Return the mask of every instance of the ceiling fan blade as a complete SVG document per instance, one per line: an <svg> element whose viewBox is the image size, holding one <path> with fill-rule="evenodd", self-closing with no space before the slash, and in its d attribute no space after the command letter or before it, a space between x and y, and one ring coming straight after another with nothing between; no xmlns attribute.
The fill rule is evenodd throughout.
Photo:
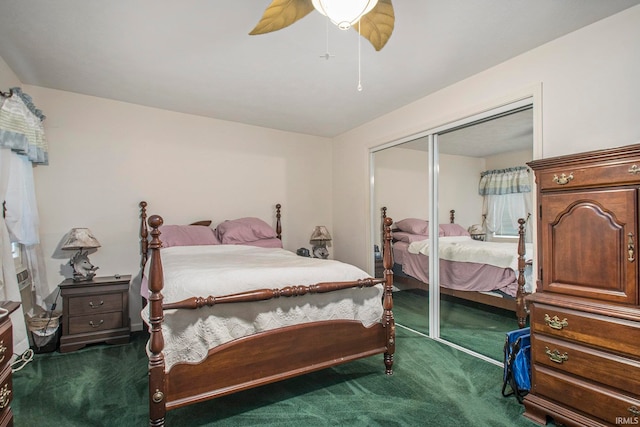
<svg viewBox="0 0 640 427"><path fill-rule="evenodd" d="M360 34L368 40L374 47L378 51L382 49L389 39L393 31L395 18L394 12L391 0L379 0L376 6L368 13L360 19L359 24L353 26L354 30L358 31L358 25L360 26Z"/></svg>
<svg viewBox="0 0 640 427"><path fill-rule="evenodd" d="M248 34L253 35L263 34L279 30L292 24L305 16L314 9L311 0L273 0L264 12L261 19L253 30Z"/></svg>

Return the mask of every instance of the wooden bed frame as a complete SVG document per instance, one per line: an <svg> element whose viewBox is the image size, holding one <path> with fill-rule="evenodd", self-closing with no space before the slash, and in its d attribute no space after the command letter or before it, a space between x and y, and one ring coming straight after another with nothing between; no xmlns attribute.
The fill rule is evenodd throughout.
<svg viewBox="0 0 640 427"><path fill-rule="evenodd" d="M395 326L393 314L393 281L391 247L391 218L386 219L384 242L384 278L372 278L349 282L333 282L304 286L288 286L278 289L264 289L230 295L198 297L170 304L163 304L163 270L160 252L162 245L159 228L163 223L162 217L153 214L147 221L146 204L143 200L140 204L141 212L140 235L143 267L147 260L147 251L150 251L149 289L150 337L148 345L149 363L149 426L164 426L166 411L330 367L377 354L384 354L385 373L391 376L395 349ZM355 287L370 287L379 284L385 285L382 301L383 313L380 323L365 328L361 322L352 320L331 320L301 324L258 333L231 341L209 350L207 358L198 364L178 363L166 372L163 352L164 342L162 330L163 309L197 309L202 307L241 302L256 302L277 298L328 292ZM281 204L276 206L276 231L279 237L281 233L280 212Z"/></svg>
<svg viewBox="0 0 640 427"><path fill-rule="evenodd" d="M440 287L440 293L445 295L502 309L514 312L517 318L519 327L521 328L525 327L528 314L525 298L528 294L525 290L525 269L528 263L525 259L525 228L526 220L522 219L517 220L519 224L518 255L518 273L517 280L518 286L515 298L501 297L490 296L485 293L474 291L464 291ZM397 284L403 284L410 287L428 291L429 285L413 277L396 275L393 280ZM385 224L387 219L387 207L381 207L381 214L382 224ZM455 210L450 210L450 223L455 223Z"/></svg>

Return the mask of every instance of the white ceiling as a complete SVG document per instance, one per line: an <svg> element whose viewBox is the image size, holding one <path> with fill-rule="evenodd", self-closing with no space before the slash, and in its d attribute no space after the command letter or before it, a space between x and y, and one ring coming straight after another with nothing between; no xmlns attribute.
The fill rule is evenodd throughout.
<svg viewBox="0 0 640 427"><path fill-rule="evenodd" d="M529 150L533 156L533 112L532 107L510 113L508 112L502 115L489 118L480 122L473 122L461 128L445 133L439 134L438 143L440 153L471 157L484 158L501 153ZM396 146L400 148L424 151L428 151L428 137L422 137Z"/></svg>
<svg viewBox="0 0 640 427"><path fill-rule="evenodd" d="M358 92L358 34L354 31L343 32L332 26L329 30L329 52L334 56L327 60L321 57L326 51L326 19L315 11L291 26L277 32L256 36L248 36L271 0L183 0L179 1L147 0L2 0L0 6L0 55L23 83L259 126L328 137L337 135L542 44L632 6L640 4L640 0L400 0L394 2L396 21L394 32L386 46L377 53L364 38L361 46L362 92Z"/></svg>

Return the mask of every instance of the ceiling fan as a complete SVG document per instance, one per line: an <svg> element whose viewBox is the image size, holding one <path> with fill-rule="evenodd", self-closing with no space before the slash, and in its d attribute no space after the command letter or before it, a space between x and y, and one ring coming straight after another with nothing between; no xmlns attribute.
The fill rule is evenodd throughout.
<svg viewBox="0 0 640 427"><path fill-rule="evenodd" d="M261 19L253 30L248 34L253 35L263 34L279 30L287 27L304 17L315 9L327 17L342 30L352 28L357 31L373 45L376 51L382 50L393 32L395 16L391 0L273 0L264 12ZM349 10L344 9L345 4Z"/></svg>

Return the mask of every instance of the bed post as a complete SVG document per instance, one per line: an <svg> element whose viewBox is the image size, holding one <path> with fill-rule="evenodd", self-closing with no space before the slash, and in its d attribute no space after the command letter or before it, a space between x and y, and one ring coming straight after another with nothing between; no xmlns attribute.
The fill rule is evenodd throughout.
<svg viewBox="0 0 640 427"><path fill-rule="evenodd" d="M525 288L525 271L526 263L525 256L526 252L525 245L525 228L526 220L522 218L518 219L519 227L518 234L519 232L518 249L518 274L517 283L518 285L516 297L516 312L519 328L524 328L525 326L528 313L525 298L527 294Z"/></svg>
<svg viewBox="0 0 640 427"><path fill-rule="evenodd" d="M453 224L455 223L455 210L450 210L450 223Z"/></svg>
<svg viewBox="0 0 640 427"><path fill-rule="evenodd" d="M281 240L282 239L281 235L282 231L281 222L281 204L277 203L279 204L276 204L276 230L277 238Z"/></svg>
<svg viewBox="0 0 640 427"><path fill-rule="evenodd" d="M147 203L146 201L140 201L139 205L141 212L140 219L141 217L140 233L141 255L141 267L143 270L147 262L148 246L148 238L147 219L147 215L146 211Z"/></svg>
<svg viewBox="0 0 640 427"><path fill-rule="evenodd" d="M392 269L393 265L393 259L391 245L392 238L391 227L393 220L386 216L386 208L383 208L384 225L383 246L383 263L385 283L384 288L384 297L383 302L384 316L383 323L386 329L387 337L387 350L384 355L384 361L386 368L386 375L393 375L393 358L395 351L395 323L392 310L393 308L393 273Z"/></svg>
<svg viewBox="0 0 640 427"><path fill-rule="evenodd" d="M163 218L157 215L152 215L148 221L151 231L152 239L149 246L151 253L149 280L149 305L150 337L148 347L150 353L149 358L149 427L165 426L166 404L165 375L165 364L163 351L164 341L162 332L163 312L163 296L161 292L163 288L163 271L160 254L161 244L159 227L163 224Z"/></svg>

